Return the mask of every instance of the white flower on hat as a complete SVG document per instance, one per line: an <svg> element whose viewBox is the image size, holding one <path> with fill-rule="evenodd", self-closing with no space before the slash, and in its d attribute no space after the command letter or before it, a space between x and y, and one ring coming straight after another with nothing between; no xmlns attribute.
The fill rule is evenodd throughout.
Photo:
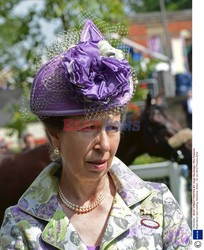
<svg viewBox="0 0 204 250"><path fill-rule="evenodd" d="M113 57L119 60L124 60L125 58L123 51L115 48L110 45L106 40L100 40L102 41L98 42L98 46L102 56Z"/></svg>

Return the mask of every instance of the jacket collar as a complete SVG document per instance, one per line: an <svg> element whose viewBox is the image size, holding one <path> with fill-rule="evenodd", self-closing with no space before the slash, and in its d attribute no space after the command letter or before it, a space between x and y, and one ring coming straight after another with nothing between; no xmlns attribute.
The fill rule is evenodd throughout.
<svg viewBox="0 0 204 250"><path fill-rule="evenodd" d="M87 249L83 242L80 238L76 231L63 211L57 197L57 185L61 170L61 165L57 163L52 163L47 167L46 167L20 199L18 203L19 207L27 213L48 222L42 233L42 239L49 244L59 249L66 249L67 246L71 250L76 249L76 245L73 245L73 236L78 248L83 250ZM106 249L109 243L126 231L134 224L137 222L137 216L131 211L131 206L141 201L151 194L151 187L137 176L124 164L117 158L115 157L113 161L109 172L116 186L117 190L113 205L101 243L101 249ZM114 231L110 229L114 227Z"/></svg>
<svg viewBox="0 0 204 250"><path fill-rule="evenodd" d="M120 160L116 157L114 157L110 170L110 174L113 180L116 187L118 193L126 204L129 207L139 202L144 199L151 194L152 190L152 188L148 183L144 181L134 173Z"/></svg>
<svg viewBox="0 0 204 250"><path fill-rule="evenodd" d="M47 224L42 233L42 239L49 244L59 249L66 250L64 249L74 250L78 249L83 250L87 250L86 246L69 220L62 210L57 209L53 216ZM137 217L125 203L118 193L116 194L110 215L107 222L106 229L102 238L100 246L100 250L105 250L109 244L126 231L133 225L137 223Z"/></svg>
<svg viewBox="0 0 204 250"><path fill-rule="evenodd" d="M61 170L61 163L54 162L47 166L35 180L28 189L19 200L18 204L21 209L30 214L38 218L48 221L53 215L56 210L61 208L58 201L57 194L57 184L60 176ZM116 157L114 157L111 167L109 171L112 178L116 187L118 193L121 197L127 206L129 207L139 202L144 199L151 194L152 189L150 185L149 185L132 172L125 164Z"/></svg>
<svg viewBox="0 0 204 250"><path fill-rule="evenodd" d="M55 211L60 207L57 196L57 185L59 177L58 178L59 171L60 173L61 164L57 163L58 162L53 162L44 169L18 201L18 206L24 211L38 218L42 219L46 221L49 221L52 216L53 216Z"/></svg>

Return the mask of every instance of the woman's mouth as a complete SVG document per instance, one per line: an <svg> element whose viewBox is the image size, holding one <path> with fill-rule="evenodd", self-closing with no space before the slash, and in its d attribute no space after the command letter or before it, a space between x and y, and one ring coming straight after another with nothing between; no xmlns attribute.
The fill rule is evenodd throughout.
<svg viewBox="0 0 204 250"><path fill-rule="evenodd" d="M107 161L94 161L92 162L88 162L89 165L92 165L90 166L96 170L100 170L99 171L106 169L104 168L107 168Z"/></svg>

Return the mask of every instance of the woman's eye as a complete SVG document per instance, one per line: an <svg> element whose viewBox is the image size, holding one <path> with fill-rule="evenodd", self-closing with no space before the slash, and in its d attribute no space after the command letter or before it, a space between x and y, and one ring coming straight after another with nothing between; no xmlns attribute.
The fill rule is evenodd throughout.
<svg viewBox="0 0 204 250"><path fill-rule="evenodd" d="M119 127L117 126L108 126L104 129L106 129L106 131L110 131L115 132L119 131Z"/></svg>
<svg viewBox="0 0 204 250"><path fill-rule="evenodd" d="M91 131L96 131L98 128L94 125L86 127L85 127L80 130L83 131L88 131L86 132Z"/></svg>

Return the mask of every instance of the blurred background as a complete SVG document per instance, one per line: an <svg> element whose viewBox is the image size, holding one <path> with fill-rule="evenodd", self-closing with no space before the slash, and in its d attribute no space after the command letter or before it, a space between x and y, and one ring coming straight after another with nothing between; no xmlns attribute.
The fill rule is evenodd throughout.
<svg viewBox="0 0 204 250"><path fill-rule="evenodd" d="M191 137L189 132L192 128L192 0L92 0L46 0L0 0L0 129L0 165L1 169L1 156L24 154L47 142L44 130L34 115L28 113L26 118L21 106L22 98L29 100L29 92L36 69L37 61L45 49L50 47L56 34L78 26L79 17L81 12L86 11L112 25L122 23L127 29L127 35L119 38L121 43L126 45L129 50L129 60L136 73L139 82L133 99L129 106L129 117L133 116L140 120L140 135L142 132L142 126L147 126L147 120L151 128L156 128L147 139L138 134L132 136L133 144L126 141L120 152L124 154L131 147L136 147L136 142L142 140L145 149L124 160L129 165L144 178L149 180L152 175L154 180L166 182L173 192L179 202L185 207L190 198L191 186ZM158 138L162 136L173 150L167 155L168 147L164 153L165 146L155 137L159 131ZM160 148L157 152L151 152L155 145L151 143L151 136ZM190 206L187 204L186 219L190 216ZM185 191L185 197L179 194ZM184 160L187 154L188 160Z"/></svg>
<svg viewBox="0 0 204 250"><path fill-rule="evenodd" d="M133 100L142 108L144 104L148 90L151 91L153 98L160 95L163 102L168 106L169 110L181 123L183 127L191 127L190 120L185 102L190 93L192 86L192 4L191 0L183 0L179 1L173 0L108 0L104 1L84 0L73 0L69 1L61 0L56 1L50 0L15 0L7 1L1 0L0 15L0 94L0 136L5 138L11 148L18 151L19 147L19 143L23 145L23 135L26 133L32 133L29 122L36 121L32 114L26 122L23 118L20 108L20 96L29 96L29 91L36 68L36 59L40 57L44 49L50 46L56 34L73 27L78 27L78 17L83 10L93 13L99 18L111 24L122 23L127 27L128 33L127 37L122 38L124 43L129 47L131 63L137 73L139 84L135 96ZM38 129L38 125L34 123L36 144L44 142L43 135Z"/></svg>

